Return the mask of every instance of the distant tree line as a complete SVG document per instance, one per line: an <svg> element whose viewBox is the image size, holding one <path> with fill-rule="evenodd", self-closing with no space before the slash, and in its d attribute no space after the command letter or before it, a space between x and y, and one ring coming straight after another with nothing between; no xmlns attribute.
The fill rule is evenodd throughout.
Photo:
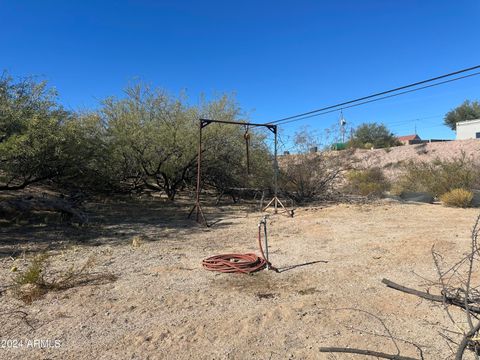
<svg viewBox="0 0 480 360"><path fill-rule="evenodd" d="M174 200L179 191L192 184L196 176L198 118L202 117L233 121L241 119L241 109L231 96L223 95L208 101L204 99L197 105L190 105L184 96L175 97L160 89L153 89L139 82L127 88L123 97L110 97L102 101L97 110L78 112L69 111L60 105L57 93L44 82L31 78L16 80L5 73L0 78L0 190L11 191L22 189L34 184L46 183L68 189L77 188L100 193L139 193L147 190L163 192L170 200ZM265 187L270 186L272 175L272 157L263 132L250 129L250 169L253 176L246 174L244 127L216 124L204 129L203 165L203 178L206 185L216 188L256 186Z"/></svg>
<svg viewBox="0 0 480 360"><path fill-rule="evenodd" d="M14 191L24 189L35 184L47 184L68 190L78 189L98 194L159 192L173 201L181 190L195 187L198 137L198 121L200 117L231 121L240 121L245 118L237 102L230 96L224 95L208 100L203 98L195 105L190 104L185 96L174 96L163 90L136 83L126 88L122 97L109 97L101 101L97 109L80 112L65 109L59 102L58 94L45 82L34 78L16 79L5 73L0 78L0 191ZM232 188L272 189L273 155L267 141L270 132L249 128L249 167L246 159L245 127L220 124L211 124L204 129L202 177L203 187L222 193ZM320 144L307 131L299 131L294 138L295 156L281 158L279 184L283 194L299 202L306 201L324 196L351 165L348 155L331 157L323 153L311 156L310 149ZM349 142L351 148L383 148L399 145L398 139L384 124L366 123L356 128ZM479 102L466 102L446 115L446 122L480 117Z"/></svg>

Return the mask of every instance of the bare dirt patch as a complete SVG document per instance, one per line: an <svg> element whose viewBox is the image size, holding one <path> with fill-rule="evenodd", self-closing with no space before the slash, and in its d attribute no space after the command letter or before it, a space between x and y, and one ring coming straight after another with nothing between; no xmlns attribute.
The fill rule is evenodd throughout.
<svg viewBox="0 0 480 360"><path fill-rule="evenodd" d="M97 216L105 225L101 228L70 230L78 237L74 244L62 242L48 248L48 237L40 243L52 253L52 266L60 270L94 255L96 261L92 271L114 273L117 280L106 283L87 283L61 291L52 291L28 306L5 291L1 295L0 339L57 339L62 342L59 348L34 348L0 349L2 359L266 359L334 359L333 355L318 353L321 346L351 346L395 353L396 349L388 339L366 333L384 333L381 324L369 315L348 308L366 310L382 318L395 336L423 345L426 359L445 358L450 352L437 332L439 325L449 325L444 312L426 301L388 289L380 282L383 277L421 289L424 277L432 279L436 276L430 253L432 244L447 257L457 258L468 249L470 230L479 210L445 208L438 205L382 203L365 205L344 205L298 209L294 219L275 215L268 220L271 262L280 269L280 273L263 271L250 276L221 274L204 271L200 265L203 258L219 253L256 251L256 230L261 214L228 208L215 218L222 220L210 229L200 228L184 219L184 208L162 209L156 206L128 204L109 204L107 209L97 206ZM0 260L0 287L11 283L13 263L21 270L27 264L21 258L22 242L30 242L53 229L47 226L35 233L35 229L1 229L2 254L14 253L15 261L5 254ZM400 344L404 356L417 356L413 346ZM132 246L133 236L142 236L140 245ZM338 359L355 359L348 355L336 355ZM67 236L57 228L56 237Z"/></svg>

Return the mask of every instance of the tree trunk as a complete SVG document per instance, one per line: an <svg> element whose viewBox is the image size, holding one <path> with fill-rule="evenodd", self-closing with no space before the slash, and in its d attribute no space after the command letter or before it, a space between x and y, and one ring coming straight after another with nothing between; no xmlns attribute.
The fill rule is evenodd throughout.
<svg viewBox="0 0 480 360"><path fill-rule="evenodd" d="M58 212L69 217L70 219L82 224L87 222L87 218L85 214L72 206L73 205L63 199L41 198L17 198L0 202L0 213L4 216L9 216L14 217L20 215L37 211L41 211Z"/></svg>

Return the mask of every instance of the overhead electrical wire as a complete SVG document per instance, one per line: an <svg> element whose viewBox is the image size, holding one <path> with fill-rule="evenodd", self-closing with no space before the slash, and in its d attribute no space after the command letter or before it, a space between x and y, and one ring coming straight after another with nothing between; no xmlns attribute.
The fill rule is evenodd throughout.
<svg viewBox="0 0 480 360"><path fill-rule="evenodd" d="M443 114L437 114L439 115L434 115L422 117L410 118L412 119L397 121L389 123L389 126L395 126L404 124L408 124L421 120L432 119L437 118L441 118L445 115Z"/></svg>
<svg viewBox="0 0 480 360"><path fill-rule="evenodd" d="M398 92L398 91L435 81L470 71L480 68L480 64L475 66L471 67L417 82L392 89L376 93L355 99L333 105L310 111L291 116L265 123L268 124L284 124L309 118L337 111L341 109L349 108L392 97L412 92L447 83L478 75L480 74L480 72L475 73L440 82L430 85L421 87L406 91ZM397 93L395 94L379 98L378 97L383 95L394 93Z"/></svg>
<svg viewBox="0 0 480 360"><path fill-rule="evenodd" d="M397 128L402 127L409 126L414 122L419 122L420 120L435 119L443 119L444 115L445 114L439 114L437 115L433 115L420 117L412 118L405 120L390 122L388 124L389 127ZM433 121L429 120L431 121L424 121L420 122L423 124L436 123L439 121L437 120Z"/></svg>
<svg viewBox="0 0 480 360"><path fill-rule="evenodd" d="M379 97L369 100L358 102L361 99L365 99L373 97L373 95L371 96L365 97L350 101L340 104L330 106L323 109L331 109L331 110L319 112L314 111L312 115L310 111L307 116L299 115L290 117L283 120L277 120L266 124L279 124L283 125L289 123L298 121L323 115L341 110L359 106L370 103L406 94L433 87L471 77L478 75L480 75L480 72L476 72L471 74L466 75L452 79L446 80L433 84L420 87L414 89L408 90L385 96ZM347 106L341 106L345 104L352 104ZM387 92L383 92L383 94L388 93L393 91L389 91Z"/></svg>
<svg viewBox="0 0 480 360"><path fill-rule="evenodd" d="M408 123L406 122L402 124L396 123L398 124L388 123L388 125L389 127L396 128L396 129L410 126L414 123L417 124L420 119L421 121L420 117L419 119L412 120L409 122ZM439 124L443 118L443 116L440 118L439 116L437 119L428 121L423 121L419 124L424 125L432 125Z"/></svg>

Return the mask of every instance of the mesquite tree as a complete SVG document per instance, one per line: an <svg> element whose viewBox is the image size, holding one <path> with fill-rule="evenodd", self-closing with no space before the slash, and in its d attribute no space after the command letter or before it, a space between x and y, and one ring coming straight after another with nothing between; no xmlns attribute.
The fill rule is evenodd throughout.
<svg viewBox="0 0 480 360"><path fill-rule="evenodd" d="M128 177L147 189L164 192L170 200L174 200L179 190L185 186L193 183L196 175L198 136L198 118L205 117L220 120L236 121L240 115L240 109L230 97L224 96L208 101L203 101L197 106L189 106L184 97L174 97L159 89L152 89L141 84L137 84L126 89L124 98L110 98L105 100L99 113L106 125L108 141L113 159L128 172ZM241 127L225 125L210 126L204 130L203 169L205 183L218 188L244 185L248 180L244 175L244 158L245 146ZM259 169L257 179L264 179L265 171L261 171L264 167L269 168L269 152L260 134L254 134L252 142L252 162ZM266 161L267 165L261 166L262 159Z"/></svg>
<svg viewBox="0 0 480 360"><path fill-rule="evenodd" d="M225 95L208 100L203 99L196 105L189 104L185 96L173 96L160 89L154 89L139 83L129 86L122 97L111 97L102 101L98 109L78 113L65 111L59 103L56 92L44 82L38 82L31 78L15 82L12 78L5 74L0 79L0 190L20 190L32 184L48 181L64 188L85 189L96 192L141 192L147 189L165 193L170 200L174 200L179 190L193 184L195 179L198 147L198 118L205 117L220 120L239 121L242 111L232 97ZM253 130L249 131L250 166L253 176L246 174L245 143L243 126L215 125L204 129L203 168L204 185L223 191L231 187L270 186L272 172L271 155L265 141L265 134Z"/></svg>
<svg viewBox="0 0 480 360"><path fill-rule="evenodd" d="M56 92L47 86L46 82L37 82L31 78L25 79L15 82L5 72L0 78L0 190L17 190L41 181L58 178L64 174L74 161L73 157L79 153L75 149L75 139L70 135L71 128L65 125L74 120L74 115L66 111L58 104Z"/></svg>

